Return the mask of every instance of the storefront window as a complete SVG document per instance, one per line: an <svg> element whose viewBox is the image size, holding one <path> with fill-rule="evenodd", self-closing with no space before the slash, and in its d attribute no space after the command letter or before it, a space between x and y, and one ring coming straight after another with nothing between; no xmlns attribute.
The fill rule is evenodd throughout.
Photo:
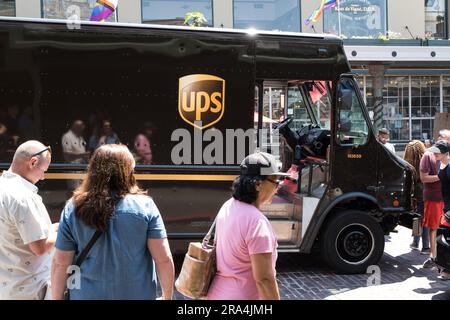
<svg viewBox="0 0 450 320"><path fill-rule="evenodd" d="M410 133L409 124L409 77L386 77L385 79L383 93L383 127L389 128L391 140L400 141L408 141Z"/></svg>
<svg viewBox="0 0 450 320"><path fill-rule="evenodd" d="M234 28L243 29L251 28L263 30L275 30L296 32L300 32L300 9L299 0L278 0L266 1L244 0L234 0Z"/></svg>
<svg viewBox="0 0 450 320"><path fill-rule="evenodd" d="M15 16L15 0L0 0L0 16Z"/></svg>
<svg viewBox="0 0 450 320"><path fill-rule="evenodd" d="M213 9L212 0L186 0L182 1L152 0L142 0L142 19L143 23L147 23L171 25L183 25L186 18L187 13L196 12L202 14L207 21L203 26L213 26Z"/></svg>
<svg viewBox="0 0 450 320"><path fill-rule="evenodd" d="M396 142L406 142L414 139L427 140L433 138L434 119L437 112L441 112L441 97L440 88L442 84L442 99L443 112L450 113L450 75L443 75L441 84L441 76L396 76L386 75L384 79L383 98L383 122L382 126L390 129L390 139ZM369 114L373 113L373 78L370 76L364 76L364 88L361 80L359 84L364 91Z"/></svg>
<svg viewBox="0 0 450 320"><path fill-rule="evenodd" d="M79 0L75 1L71 0L42 0L42 14L43 18L54 19L67 19L73 17L74 15L79 17L80 20L90 20L91 14L93 9L96 5L96 0ZM116 22L116 14L112 14L107 20L109 22Z"/></svg>
<svg viewBox="0 0 450 320"><path fill-rule="evenodd" d="M435 113L439 112L440 104L440 83L439 77L432 77L425 76L421 77L412 77L411 82L411 109L412 117L434 117Z"/></svg>
<svg viewBox="0 0 450 320"><path fill-rule="evenodd" d="M440 111L440 77L424 76L419 77L411 77L411 99L412 139L431 139L433 130L433 121L435 113Z"/></svg>
<svg viewBox="0 0 450 320"><path fill-rule="evenodd" d="M435 38L439 39L442 38L446 38L446 0L425 0L425 38Z"/></svg>
<svg viewBox="0 0 450 320"><path fill-rule="evenodd" d="M443 112L445 112L450 113L450 76L446 75L448 76L443 76Z"/></svg>
<svg viewBox="0 0 450 320"><path fill-rule="evenodd" d="M343 36L345 38L356 38L360 37L369 38L375 38L386 33L386 0L339 0L336 6L324 11L324 32Z"/></svg>

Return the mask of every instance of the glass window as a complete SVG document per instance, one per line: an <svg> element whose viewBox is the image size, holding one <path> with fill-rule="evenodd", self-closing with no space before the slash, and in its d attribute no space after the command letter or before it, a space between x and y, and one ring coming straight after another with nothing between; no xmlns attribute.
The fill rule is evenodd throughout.
<svg viewBox="0 0 450 320"><path fill-rule="evenodd" d="M15 16L15 0L0 0L0 16Z"/></svg>
<svg viewBox="0 0 450 320"><path fill-rule="evenodd" d="M435 113L439 112L440 106L440 81L439 77L425 76L419 77L411 77L411 103L412 107L411 109L412 117L434 117Z"/></svg>
<svg viewBox="0 0 450 320"><path fill-rule="evenodd" d="M247 0L234 0L234 28L241 29L253 28L263 30L275 30L296 32L300 32L300 9L299 0L267 0L263 1Z"/></svg>
<svg viewBox="0 0 450 320"><path fill-rule="evenodd" d="M280 141L273 133L273 125L285 119L286 92L287 86L283 83L275 83L265 83L263 91L263 121L262 126L264 138L260 146L267 150L268 150L277 157L280 153Z"/></svg>
<svg viewBox="0 0 450 320"><path fill-rule="evenodd" d="M433 120L436 112L439 112L440 106L440 80L438 76L419 76L411 78L411 107L412 127L411 129L412 139L431 139L433 131Z"/></svg>
<svg viewBox="0 0 450 320"><path fill-rule="evenodd" d="M433 135L433 124L434 120L432 119L426 119L414 120L413 118L412 123L412 139L424 140L428 139L432 139Z"/></svg>
<svg viewBox="0 0 450 320"><path fill-rule="evenodd" d="M449 113L450 111L450 76L443 76L443 112L445 112Z"/></svg>
<svg viewBox="0 0 450 320"><path fill-rule="evenodd" d="M80 20L90 20L91 14L93 9L96 5L96 0L75 0L77 1L69 0L42 0L42 14L43 18L54 19L66 19L79 14ZM112 14L107 20L109 22L116 22L116 14Z"/></svg>
<svg viewBox="0 0 450 320"><path fill-rule="evenodd" d="M409 141L409 77L386 76L385 78L383 92L383 127L388 128L391 134L391 139L398 141Z"/></svg>
<svg viewBox="0 0 450 320"><path fill-rule="evenodd" d="M425 0L425 38L446 38L446 0Z"/></svg>
<svg viewBox="0 0 450 320"><path fill-rule="evenodd" d="M331 101L331 95L328 89L331 85L325 81L315 81L311 83L310 89L307 88L314 111L316 111L315 115L322 129L330 129L331 109L332 104Z"/></svg>
<svg viewBox="0 0 450 320"><path fill-rule="evenodd" d="M339 104L338 105L338 124L337 128L338 140L341 145L362 145L367 142L368 134L368 126L363 114L363 107L361 104L357 94L357 88L354 88L352 82L348 79L342 79L338 85Z"/></svg>
<svg viewBox="0 0 450 320"><path fill-rule="evenodd" d="M292 122L289 127L295 130L300 130L303 126L311 124L312 122L309 116L306 105L300 90L298 86L288 87L288 93L287 116L291 116L295 119Z"/></svg>
<svg viewBox="0 0 450 320"><path fill-rule="evenodd" d="M200 12L207 20L206 26L213 26L213 13L212 0L186 0L182 1L170 0L142 0L142 19L143 23L148 23L172 25L183 25L186 18L186 14L190 12Z"/></svg>
<svg viewBox="0 0 450 320"><path fill-rule="evenodd" d="M409 77L385 77L385 84L383 92L383 113L385 118L399 118L397 117L405 118L409 117Z"/></svg>
<svg viewBox="0 0 450 320"><path fill-rule="evenodd" d="M276 122L283 120L285 116L284 114L285 102L285 87L281 86L265 86L264 90L263 111L263 127L270 127L270 124Z"/></svg>
<svg viewBox="0 0 450 320"><path fill-rule="evenodd" d="M386 31L386 0L339 0L336 6L324 11L324 32L343 36L347 38L358 37L377 38L380 33L385 35Z"/></svg>

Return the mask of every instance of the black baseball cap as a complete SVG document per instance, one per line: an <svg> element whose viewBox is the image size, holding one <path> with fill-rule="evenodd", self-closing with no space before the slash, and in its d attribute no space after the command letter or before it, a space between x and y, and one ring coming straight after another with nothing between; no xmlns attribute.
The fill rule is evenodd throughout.
<svg viewBox="0 0 450 320"><path fill-rule="evenodd" d="M428 147L428 151L436 154L444 154L450 152L450 146L448 142L442 140L435 142L435 145L429 148Z"/></svg>
<svg viewBox="0 0 450 320"><path fill-rule="evenodd" d="M280 170L278 162L273 155L263 152L256 152L246 157L242 162L240 166L241 175L260 176L268 176L272 175L285 176L290 176L291 174L278 171Z"/></svg>

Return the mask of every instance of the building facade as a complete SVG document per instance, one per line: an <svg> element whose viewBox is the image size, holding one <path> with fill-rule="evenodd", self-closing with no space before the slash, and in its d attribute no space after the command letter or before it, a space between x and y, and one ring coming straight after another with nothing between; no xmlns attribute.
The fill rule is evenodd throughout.
<svg viewBox="0 0 450 320"><path fill-rule="evenodd" d="M117 13L108 20L121 22L183 25L187 12L201 12L207 20L206 26L245 29L249 28L312 33L331 33L341 36L344 40L346 52L354 72L358 74L361 91L375 121L381 117L377 125L391 129L391 139L400 146L413 139L433 139L433 129L435 113L450 112L450 48L448 14L450 0L339 0L335 6L325 10L316 21L306 22L320 5L321 0L120 0ZM89 19L90 13L95 4L96 0L0 0L0 15L9 16L43 18L69 18L75 13L83 19ZM289 109L289 98L287 88L279 87L275 82L264 97L272 110Z"/></svg>

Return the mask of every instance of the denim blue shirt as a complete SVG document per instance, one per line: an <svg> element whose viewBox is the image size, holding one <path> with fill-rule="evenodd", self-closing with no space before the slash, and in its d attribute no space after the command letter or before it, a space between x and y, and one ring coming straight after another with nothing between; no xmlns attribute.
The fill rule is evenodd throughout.
<svg viewBox="0 0 450 320"><path fill-rule="evenodd" d="M110 220L108 230L98 239L81 265L81 278L80 289L70 289L70 300L89 299L156 299L157 280L154 262L147 247L147 240L166 238L166 231L158 209L150 197L142 195L128 195L117 204L114 217ZM69 200L62 212L60 222L56 244L57 249L65 251L76 251L76 257L85 247L95 232L93 228L87 226L75 216L75 208L73 202Z"/></svg>

